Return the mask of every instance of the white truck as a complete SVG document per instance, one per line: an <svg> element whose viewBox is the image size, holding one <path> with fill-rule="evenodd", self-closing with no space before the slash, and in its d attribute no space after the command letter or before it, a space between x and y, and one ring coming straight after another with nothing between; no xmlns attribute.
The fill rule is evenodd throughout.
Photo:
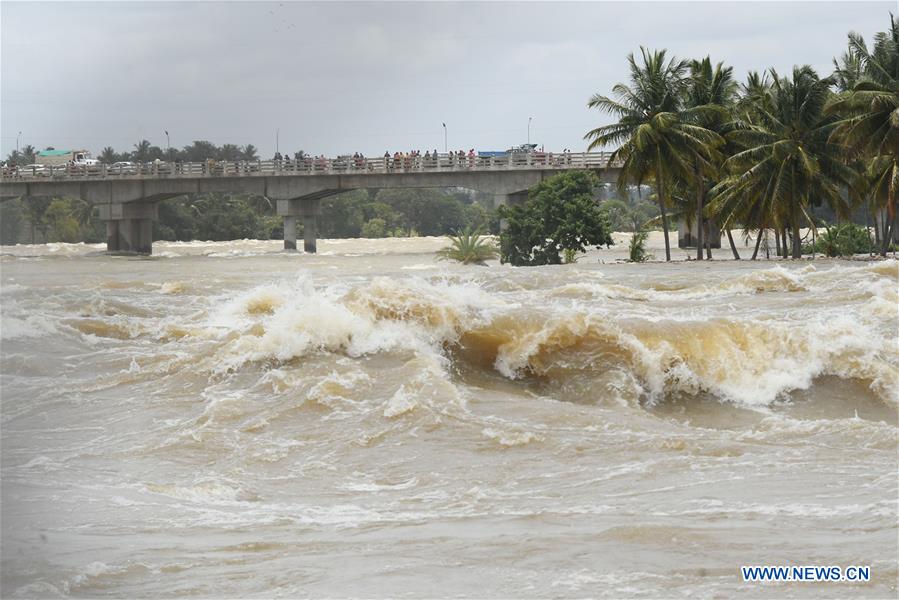
<svg viewBox="0 0 899 600"><path fill-rule="evenodd" d="M94 166L100 164L98 160L90 157L90 152L86 150L57 150L53 148L48 148L37 153L35 159L36 164L45 165L50 167L70 165L79 166Z"/></svg>

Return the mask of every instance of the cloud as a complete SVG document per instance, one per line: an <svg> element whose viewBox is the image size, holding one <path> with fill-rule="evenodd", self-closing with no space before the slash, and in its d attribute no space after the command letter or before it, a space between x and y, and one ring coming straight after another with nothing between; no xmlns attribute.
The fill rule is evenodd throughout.
<svg viewBox="0 0 899 600"><path fill-rule="evenodd" d="M0 4L0 69L0 126L4 156L15 145L15 131L23 131L21 144L127 148L144 137L161 146L167 128L176 147L196 139L257 145L264 156L274 152L275 129L280 130L281 147L333 154L357 151L380 155L386 150L444 147L442 121L447 123L451 147L497 149L523 142L532 116L531 139L552 148L584 148L581 136L604 117L586 110L587 97L627 78L625 56L643 46L667 48L679 57L710 56L734 66L737 76L770 66L786 72L796 63L809 63L824 72L845 47L846 33L854 28L867 37L886 27L893 2L763 3L372 3L253 2L149 3L4 3Z"/></svg>

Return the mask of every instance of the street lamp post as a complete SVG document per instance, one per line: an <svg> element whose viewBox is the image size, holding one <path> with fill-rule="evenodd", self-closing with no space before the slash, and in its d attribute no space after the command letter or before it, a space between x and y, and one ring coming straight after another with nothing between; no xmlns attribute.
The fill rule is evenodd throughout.
<svg viewBox="0 0 899 600"><path fill-rule="evenodd" d="M444 129L445 135L445 149L444 147L445 153L448 151L447 138L447 127L445 122L442 123Z"/></svg>
<svg viewBox="0 0 899 600"><path fill-rule="evenodd" d="M529 117L528 121L527 136L527 143L530 144L530 127L532 119L532 117Z"/></svg>
<svg viewBox="0 0 899 600"><path fill-rule="evenodd" d="M167 154L169 155L171 154L170 149L170 140L169 133L166 129L165 132L165 133L167 141Z"/></svg>
<svg viewBox="0 0 899 600"><path fill-rule="evenodd" d="M19 139L21 135L21 133L23 132L19 131L16 138L16 154L18 157L19 149Z"/></svg>

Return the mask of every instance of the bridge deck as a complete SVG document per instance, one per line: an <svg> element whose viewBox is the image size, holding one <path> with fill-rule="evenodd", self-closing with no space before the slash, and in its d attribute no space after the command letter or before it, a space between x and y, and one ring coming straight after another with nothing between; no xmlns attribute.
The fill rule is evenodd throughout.
<svg viewBox="0 0 899 600"><path fill-rule="evenodd" d="M57 166L35 166L29 169L18 167L4 167L0 179L6 182L29 180L57 181L67 180L187 178L234 176L244 177L284 175L288 176L307 175L373 174L531 170L603 169L621 167L617 162L610 164L610 152L584 153L538 153L466 157L443 155L437 157L367 158L342 157L338 158L312 158L259 161L236 161L172 162L158 161L122 166L100 165L86 166L65 165Z"/></svg>

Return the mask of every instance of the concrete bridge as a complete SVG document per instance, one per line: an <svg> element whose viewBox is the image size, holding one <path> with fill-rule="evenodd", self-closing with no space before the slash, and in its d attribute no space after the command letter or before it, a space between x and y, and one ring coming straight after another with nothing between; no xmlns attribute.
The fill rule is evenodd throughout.
<svg viewBox="0 0 899 600"><path fill-rule="evenodd" d="M609 153L595 153L515 153L504 156L456 156L384 158L308 158L297 160L242 162L210 160L202 163L159 162L112 167L107 165L18 168L5 169L0 178L0 200L24 197L76 197L98 207L100 217L107 225L107 251L150 254L152 250L152 222L158 218L158 202L178 196L201 193L243 193L260 195L276 202L277 214L284 218L284 248L296 250L297 219L303 219L304 251L316 252L317 224L321 198L356 189L460 187L494 195L494 206L524 202L529 189L544 179L562 171L577 169L591 169L605 182L615 182L621 165L609 164Z"/></svg>

